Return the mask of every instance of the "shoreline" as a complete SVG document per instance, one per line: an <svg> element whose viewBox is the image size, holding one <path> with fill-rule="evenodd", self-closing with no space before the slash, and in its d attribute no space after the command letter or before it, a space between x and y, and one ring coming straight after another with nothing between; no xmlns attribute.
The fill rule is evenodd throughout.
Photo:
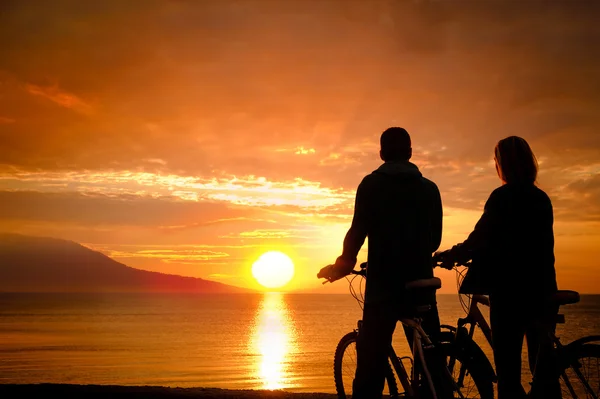
<svg viewBox="0 0 600 399"><path fill-rule="evenodd" d="M64 384L47 383L38 384L0 384L0 397L6 398L35 397L47 396L54 397L83 398L150 398L154 399L183 398L222 399L231 399L235 398L248 399L268 398L273 399L336 399L338 395L327 393L298 393L281 390L233 390L229 389L197 387L189 388L176 388L160 386L139 386Z"/></svg>

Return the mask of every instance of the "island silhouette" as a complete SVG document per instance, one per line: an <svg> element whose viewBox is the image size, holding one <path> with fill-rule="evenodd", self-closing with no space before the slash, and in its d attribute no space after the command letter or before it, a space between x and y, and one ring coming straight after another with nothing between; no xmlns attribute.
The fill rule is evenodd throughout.
<svg viewBox="0 0 600 399"><path fill-rule="evenodd" d="M154 293L249 293L255 291L204 279L142 270L133 268L118 262L103 254L72 241L48 237L40 237L3 233L0 237L0 292L91 292Z"/></svg>

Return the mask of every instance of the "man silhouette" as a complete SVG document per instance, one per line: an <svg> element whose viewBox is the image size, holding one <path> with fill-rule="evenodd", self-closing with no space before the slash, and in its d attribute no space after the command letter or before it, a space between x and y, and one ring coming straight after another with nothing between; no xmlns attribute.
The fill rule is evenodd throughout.
<svg viewBox="0 0 600 399"><path fill-rule="evenodd" d="M409 304L417 302L404 289L406 282L433 277L432 254L440 246L442 231L442 205L439 191L435 183L423 177L417 166L409 161L412 155L411 140L407 131L399 127L391 127L383 132L380 139L380 156L384 163L376 170L364 178L357 188L353 220L343 242L343 251L334 264L325 267L319 272L318 277L334 281L350 273L356 264L358 252L368 236L368 262L363 320L357 343L357 366L352 393L354 399L382 397L385 378L385 368L394 330L398 320L405 314ZM423 321L423 328L434 341L441 330L434 291L417 301L433 305ZM440 377L446 360L440 356L430 355L428 361L439 399L452 396L444 393ZM404 327L407 338L412 343L412 330Z"/></svg>

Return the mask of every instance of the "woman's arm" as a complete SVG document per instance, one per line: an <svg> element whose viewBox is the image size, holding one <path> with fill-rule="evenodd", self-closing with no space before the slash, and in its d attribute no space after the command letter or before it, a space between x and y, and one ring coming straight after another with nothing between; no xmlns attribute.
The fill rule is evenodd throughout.
<svg viewBox="0 0 600 399"><path fill-rule="evenodd" d="M468 237L463 243L455 245L450 251L449 256L457 262L462 263L472 259L473 253L485 251L492 245L498 234L502 218L502 208L504 201L501 190L496 188L492 193L486 202L483 213L473 230Z"/></svg>

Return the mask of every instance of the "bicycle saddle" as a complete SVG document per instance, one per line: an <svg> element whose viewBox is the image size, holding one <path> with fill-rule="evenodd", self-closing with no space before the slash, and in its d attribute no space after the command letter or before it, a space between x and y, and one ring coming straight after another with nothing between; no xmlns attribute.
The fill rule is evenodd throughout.
<svg viewBox="0 0 600 399"><path fill-rule="evenodd" d="M570 290L559 290L551 297L552 301L559 305L563 305L572 304L576 303L580 301L580 296L578 292Z"/></svg>
<svg viewBox="0 0 600 399"><path fill-rule="evenodd" d="M426 289L424 288L433 289L437 289L441 288L442 284L440 279L436 277L432 277L434 278L416 280L409 282L404 285L407 290L416 289Z"/></svg>

